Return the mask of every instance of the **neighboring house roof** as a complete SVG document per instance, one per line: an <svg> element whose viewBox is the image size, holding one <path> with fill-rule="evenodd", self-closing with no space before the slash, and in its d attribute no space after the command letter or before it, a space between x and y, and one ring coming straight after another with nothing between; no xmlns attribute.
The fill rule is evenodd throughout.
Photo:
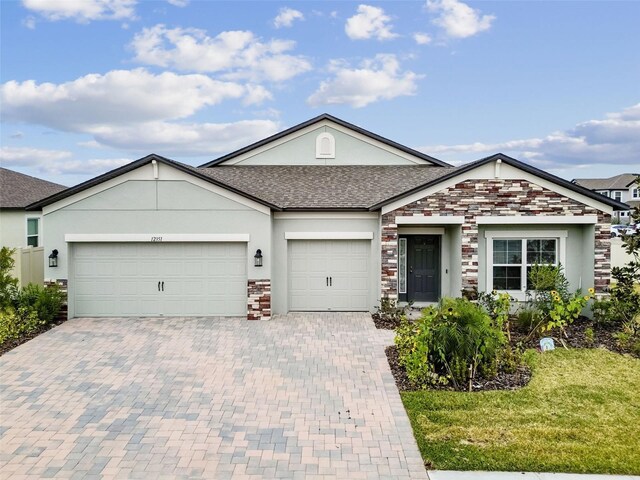
<svg viewBox="0 0 640 480"><path fill-rule="evenodd" d="M575 179L571 181L576 184L591 190L625 190L634 183L640 174L634 173L626 173L607 178L593 178Z"/></svg>
<svg viewBox="0 0 640 480"><path fill-rule="evenodd" d="M377 209L398 199L442 182L491 162L499 160L514 167L546 180L555 184L561 186L610 206L617 210L627 210L630 208L626 204L604 196L593 191L563 179L501 153L497 153L451 170L444 175L437 178L395 197L390 198L371 207L371 210Z"/></svg>
<svg viewBox="0 0 640 480"><path fill-rule="evenodd" d="M357 209L368 210L371 206L443 176L456 169L452 167L445 167L426 165L378 166L271 166L224 166L213 168L199 168L198 171L218 181L275 205L284 210L328 210Z"/></svg>
<svg viewBox="0 0 640 480"><path fill-rule="evenodd" d="M62 191L47 197L28 205L28 210L36 210L71 196L143 166L150 163L154 160L160 163L170 165L177 169L195 176L204 180L262 204L271 208L278 210L277 206L227 185L222 184L213 178L204 174L201 169L172 160L166 158L155 154L151 154L144 157L75 186Z"/></svg>
<svg viewBox="0 0 640 480"><path fill-rule="evenodd" d="M330 121L392 147L431 163L437 166L450 167L447 163L403 145L369 131L328 114L325 113L259 141L211 161L199 166L202 168L206 168L215 166L272 142L303 129L316 123L326 120Z"/></svg>
<svg viewBox="0 0 640 480"><path fill-rule="evenodd" d="M25 209L28 205L66 189L68 187L54 183L0 167L0 209Z"/></svg>

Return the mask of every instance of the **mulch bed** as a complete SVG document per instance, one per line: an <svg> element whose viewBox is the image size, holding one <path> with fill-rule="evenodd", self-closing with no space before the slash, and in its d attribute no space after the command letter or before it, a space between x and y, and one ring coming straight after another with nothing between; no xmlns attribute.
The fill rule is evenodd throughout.
<svg viewBox="0 0 640 480"><path fill-rule="evenodd" d="M556 329L545 335L554 339L556 348L563 348L563 344L568 348L605 348L611 351L623 354L627 352L620 348L616 340L613 336L613 332L603 328L599 328L593 321L585 317L581 318L565 328L564 334ZM500 373L493 379L476 379L473 383L473 391L502 390L513 390L527 385L531 378L531 371L526 365L522 365L513 373ZM388 346L385 351L389 365L399 391L414 391L415 389L407 377L405 368L399 362L398 352L396 346ZM511 335L511 344L515 346L519 344L525 349L533 348L539 350L539 336L534 336L527 338L527 334L512 328ZM374 314L374 322L377 328L393 329L392 322L379 318L379 314ZM428 388L432 390L455 390L454 386L436 386ZM592 338L586 333L587 329L592 329L593 333ZM458 390L467 392L468 384Z"/></svg>
<svg viewBox="0 0 640 480"><path fill-rule="evenodd" d="M43 333L67 321L66 317L64 318L59 318L53 322L49 324L44 326L39 329L28 334L23 334L20 338L16 339L11 339L4 342L0 344L0 356L1 356L13 349L24 343L25 343Z"/></svg>
<svg viewBox="0 0 640 480"><path fill-rule="evenodd" d="M495 378L489 379L474 379L472 386L474 391L505 390L512 390L520 388L528 384L531 378L531 371L526 365L522 365L513 373L500 372ZM407 377L405 368L399 362L398 350L396 346L390 346L385 349L386 355L397 386L400 391L416 391ZM444 386L432 386L428 390L436 390L455 391L456 389L450 385ZM467 391L468 385L465 385L464 388L460 388L459 391Z"/></svg>
<svg viewBox="0 0 640 480"><path fill-rule="evenodd" d="M381 314L378 312L372 314L372 318L377 329L395 330L399 326L400 322L400 318L393 318L387 315Z"/></svg>

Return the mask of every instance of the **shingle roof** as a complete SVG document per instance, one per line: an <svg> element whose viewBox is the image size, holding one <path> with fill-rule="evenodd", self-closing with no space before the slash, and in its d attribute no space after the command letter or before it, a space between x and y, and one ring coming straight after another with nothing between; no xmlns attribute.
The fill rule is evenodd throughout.
<svg viewBox="0 0 640 480"><path fill-rule="evenodd" d="M640 174L626 173L607 178L594 178L574 179L573 183L592 190L602 190L627 189L636 179Z"/></svg>
<svg viewBox="0 0 640 480"><path fill-rule="evenodd" d="M40 179L0 167L0 209L23 209L30 204L66 189L66 187L61 185Z"/></svg>
<svg viewBox="0 0 640 480"><path fill-rule="evenodd" d="M284 209L367 209L373 205L434 180L455 170L453 167L441 167L428 165L408 166L222 166L211 168L198 168L198 170L213 179Z"/></svg>

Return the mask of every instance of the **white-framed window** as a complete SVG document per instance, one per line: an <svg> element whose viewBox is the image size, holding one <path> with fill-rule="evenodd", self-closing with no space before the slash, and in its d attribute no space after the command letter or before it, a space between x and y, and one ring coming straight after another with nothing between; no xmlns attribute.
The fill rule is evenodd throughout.
<svg viewBox="0 0 640 480"><path fill-rule="evenodd" d="M617 201L621 201L622 199L622 192L620 191L614 191L613 194L613 198Z"/></svg>
<svg viewBox="0 0 640 480"><path fill-rule="evenodd" d="M27 217L26 234L27 246L38 247L40 244L39 240L40 228L40 222L38 217Z"/></svg>
<svg viewBox="0 0 640 480"><path fill-rule="evenodd" d="M324 132L319 134L316 138L316 158L320 159L325 158L331 159L335 158L335 139L333 135L327 132Z"/></svg>
<svg viewBox="0 0 640 480"><path fill-rule="evenodd" d="M567 231L522 231L518 232L498 231L485 231L487 258L487 290L507 291L516 298L524 299L524 293L530 286L528 277L532 266L538 264L559 265L564 260Z"/></svg>
<svg viewBox="0 0 640 480"><path fill-rule="evenodd" d="M407 238L399 238L398 242L398 270L399 268L398 277L398 292L401 294L407 294L407 277L406 273L407 255Z"/></svg>
<svg viewBox="0 0 640 480"><path fill-rule="evenodd" d="M632 191L632 198L640 198L640 188L632 188L631 193Z"/></svg>

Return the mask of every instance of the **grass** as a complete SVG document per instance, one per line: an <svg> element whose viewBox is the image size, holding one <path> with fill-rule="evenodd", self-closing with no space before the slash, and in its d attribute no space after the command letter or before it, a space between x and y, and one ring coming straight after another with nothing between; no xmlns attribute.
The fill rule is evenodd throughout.
<svg viewBox="0 0 640 480"><path fill-rule="evenodd" d="M640 474L640 360L599 349L562 350L541 354L531 354L528 359L533 370L533 377L528 387L515 391L499 391L468 393L436 391L404 392L402 398L412 424L417 442L426 464L434 469L530 471L621 474Z"/></svg>

